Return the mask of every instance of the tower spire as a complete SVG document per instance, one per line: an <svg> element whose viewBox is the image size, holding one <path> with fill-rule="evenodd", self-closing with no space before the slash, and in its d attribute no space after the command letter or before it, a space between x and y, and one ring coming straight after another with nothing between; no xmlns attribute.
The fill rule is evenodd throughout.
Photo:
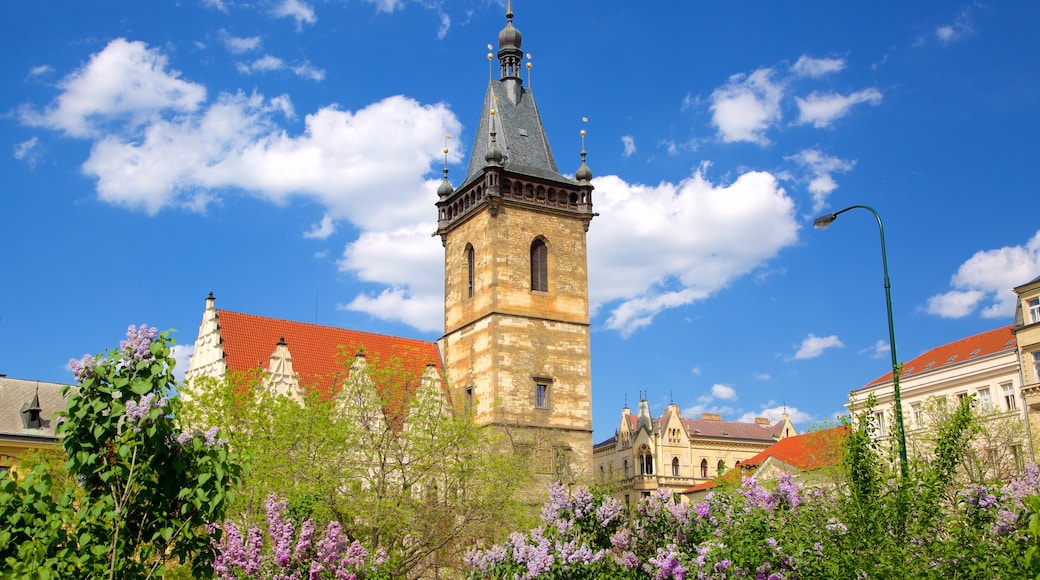
<svg viewBox="0 0 1040 580"><path fill-rule="evenodd" d="M581 158L581 164L575 174L575 179L580 182L589 182L592 178L592 173L586 162L585 139L586 131L583 127L580 132L581 138L581 150L580 154ZM582 117L582 124L587 123L587 117Z"/></svg>
<svg viewBox="0 0 1040 580"><path fill-rule="evenodd" d="M450 196L453 191L453 188L448 179L448 175L449 171L448 166L448 151L449 153L448 142L450 139L450 135L445 135L445 145L443 149L444 159L443 176L443 180L437 191L439 199L444 199Z"/></svg>
<svg viewBox="0 0 1040 580"><path fill-rule="evenodd" d="M522 35L514 26L512 20L514 15L511 4L511 0L508 0L506 13L507 23L505 27L499 34L499 48L498 55L502 79L514 79L518 84L522 83L521 72L521 62L523 55L521 48Z"/></svg>

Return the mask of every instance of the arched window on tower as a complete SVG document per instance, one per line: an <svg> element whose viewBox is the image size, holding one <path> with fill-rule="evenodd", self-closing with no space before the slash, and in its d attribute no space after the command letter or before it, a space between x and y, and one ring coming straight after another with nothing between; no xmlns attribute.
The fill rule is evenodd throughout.
<svg viewBox="0 0 1040 580"><path fill-rule="evenodd" d="M548 251L544 240L537 239L532 243L530 252L531 272L531 290L548 292L547 273L547 263Z"/></svg>
<svg viewBox="0 0 1040 580"><path fill-rule="evenodd" d="M465 253L466 254L467 270L467 297L471 299L474 295L475 263L474 249L471 245L467 245Z"/></svg>
<svg viewBox="0 0 1040 580"><path fill-rule="evenodd" d="M680 463L678 457L673 457L672 464L672 475L677 478L680 474Z"/></svg>
<svg viewBox="0 0 1040 580"><path fill-rule="evenodd" d="M627 459L626 458L623 462L624 478L628 479L630 475L629 467L629 463Z"/></svg>
<svg viewBox="0 0 1040 580"><path fill-rule="evenodd" d="M708 478L708 463L706 459L702 459L700 466L700 474L701 478Z"/></svg>

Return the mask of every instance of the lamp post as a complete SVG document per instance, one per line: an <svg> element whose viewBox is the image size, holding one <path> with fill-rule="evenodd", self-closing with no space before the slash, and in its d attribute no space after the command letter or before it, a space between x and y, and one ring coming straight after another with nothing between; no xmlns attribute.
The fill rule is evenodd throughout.
<svg viewBox="0 0 1040 580"><path fill-rule="evenodd" d="M893 396L895 408L896 435L899 448L900 464L900 471L902 478L906 480L908 468L905 436L899 380L900 370L896 350L895 336L891 300L891 287L888 272L884 230L881 218L877 211L870 206L862 205L853 205L839 211L821 216L815 219L813 223L814 227L821 230L826 228L837 219L839 215L853 209L859 208L867 210L873 214L878 224L880 233L881 253L884 275L884 284L886 301L892 368Z"/></svg>

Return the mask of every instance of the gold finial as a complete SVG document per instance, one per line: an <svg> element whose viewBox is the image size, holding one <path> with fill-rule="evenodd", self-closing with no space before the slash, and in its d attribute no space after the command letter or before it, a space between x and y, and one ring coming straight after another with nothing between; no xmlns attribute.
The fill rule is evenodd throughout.
<svg viewBox="0 0 1040 580"><path fill-rule="evenodd" d="M493 45L489 43L487 46L488 54L487 52L487 57L489 65L489 82L493 80L493 66L492 62L493 58L492 49L493 51Z"/></svg>
<svg viewBox="0 0 1040 580"><path fill-rule="evenodd" d="M527 62L526 66L528 74L528 79L527 79L529 89L531 86L531 70L532 66L531 59L532 57L530 53L526 53Z"/></svg>

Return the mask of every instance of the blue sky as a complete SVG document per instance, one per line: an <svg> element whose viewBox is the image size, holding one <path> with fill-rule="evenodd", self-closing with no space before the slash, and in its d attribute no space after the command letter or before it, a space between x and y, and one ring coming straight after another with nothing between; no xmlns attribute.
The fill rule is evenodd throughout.
<svg viewBox="0 0 1040 580"><path fill-rule="evenodd" d="M873 205L885 222L899 359L906 360L934 346L1013 322L1013 287L1040 276L1040 233L1034 175L1040 120L1040 7L1029 1L964 2L636 3L560 3L515 1L515 21L532 64L529 79L561 171L577 170L583 127L599 213L588 233L592 328L594 430L597 441L614 434L621 406L646 391L655 415L672 400L689 416L715 411L732 420L789 411L799 428L840 412L849 392L890 368L877 224L865 210L846 213L825 232L812 229L812 217L855 204ZM175 329L184 368L210 290L219 308L432 340L443 330L443 248L431 234L446 134L451 182L463 178L489 74L486 50L505 23L503 2L423 0L194 0L3 3L0 138L4 217L0 240L0 373L19 378L69 382L68 359L116 345L130 323Z"/></svg>

